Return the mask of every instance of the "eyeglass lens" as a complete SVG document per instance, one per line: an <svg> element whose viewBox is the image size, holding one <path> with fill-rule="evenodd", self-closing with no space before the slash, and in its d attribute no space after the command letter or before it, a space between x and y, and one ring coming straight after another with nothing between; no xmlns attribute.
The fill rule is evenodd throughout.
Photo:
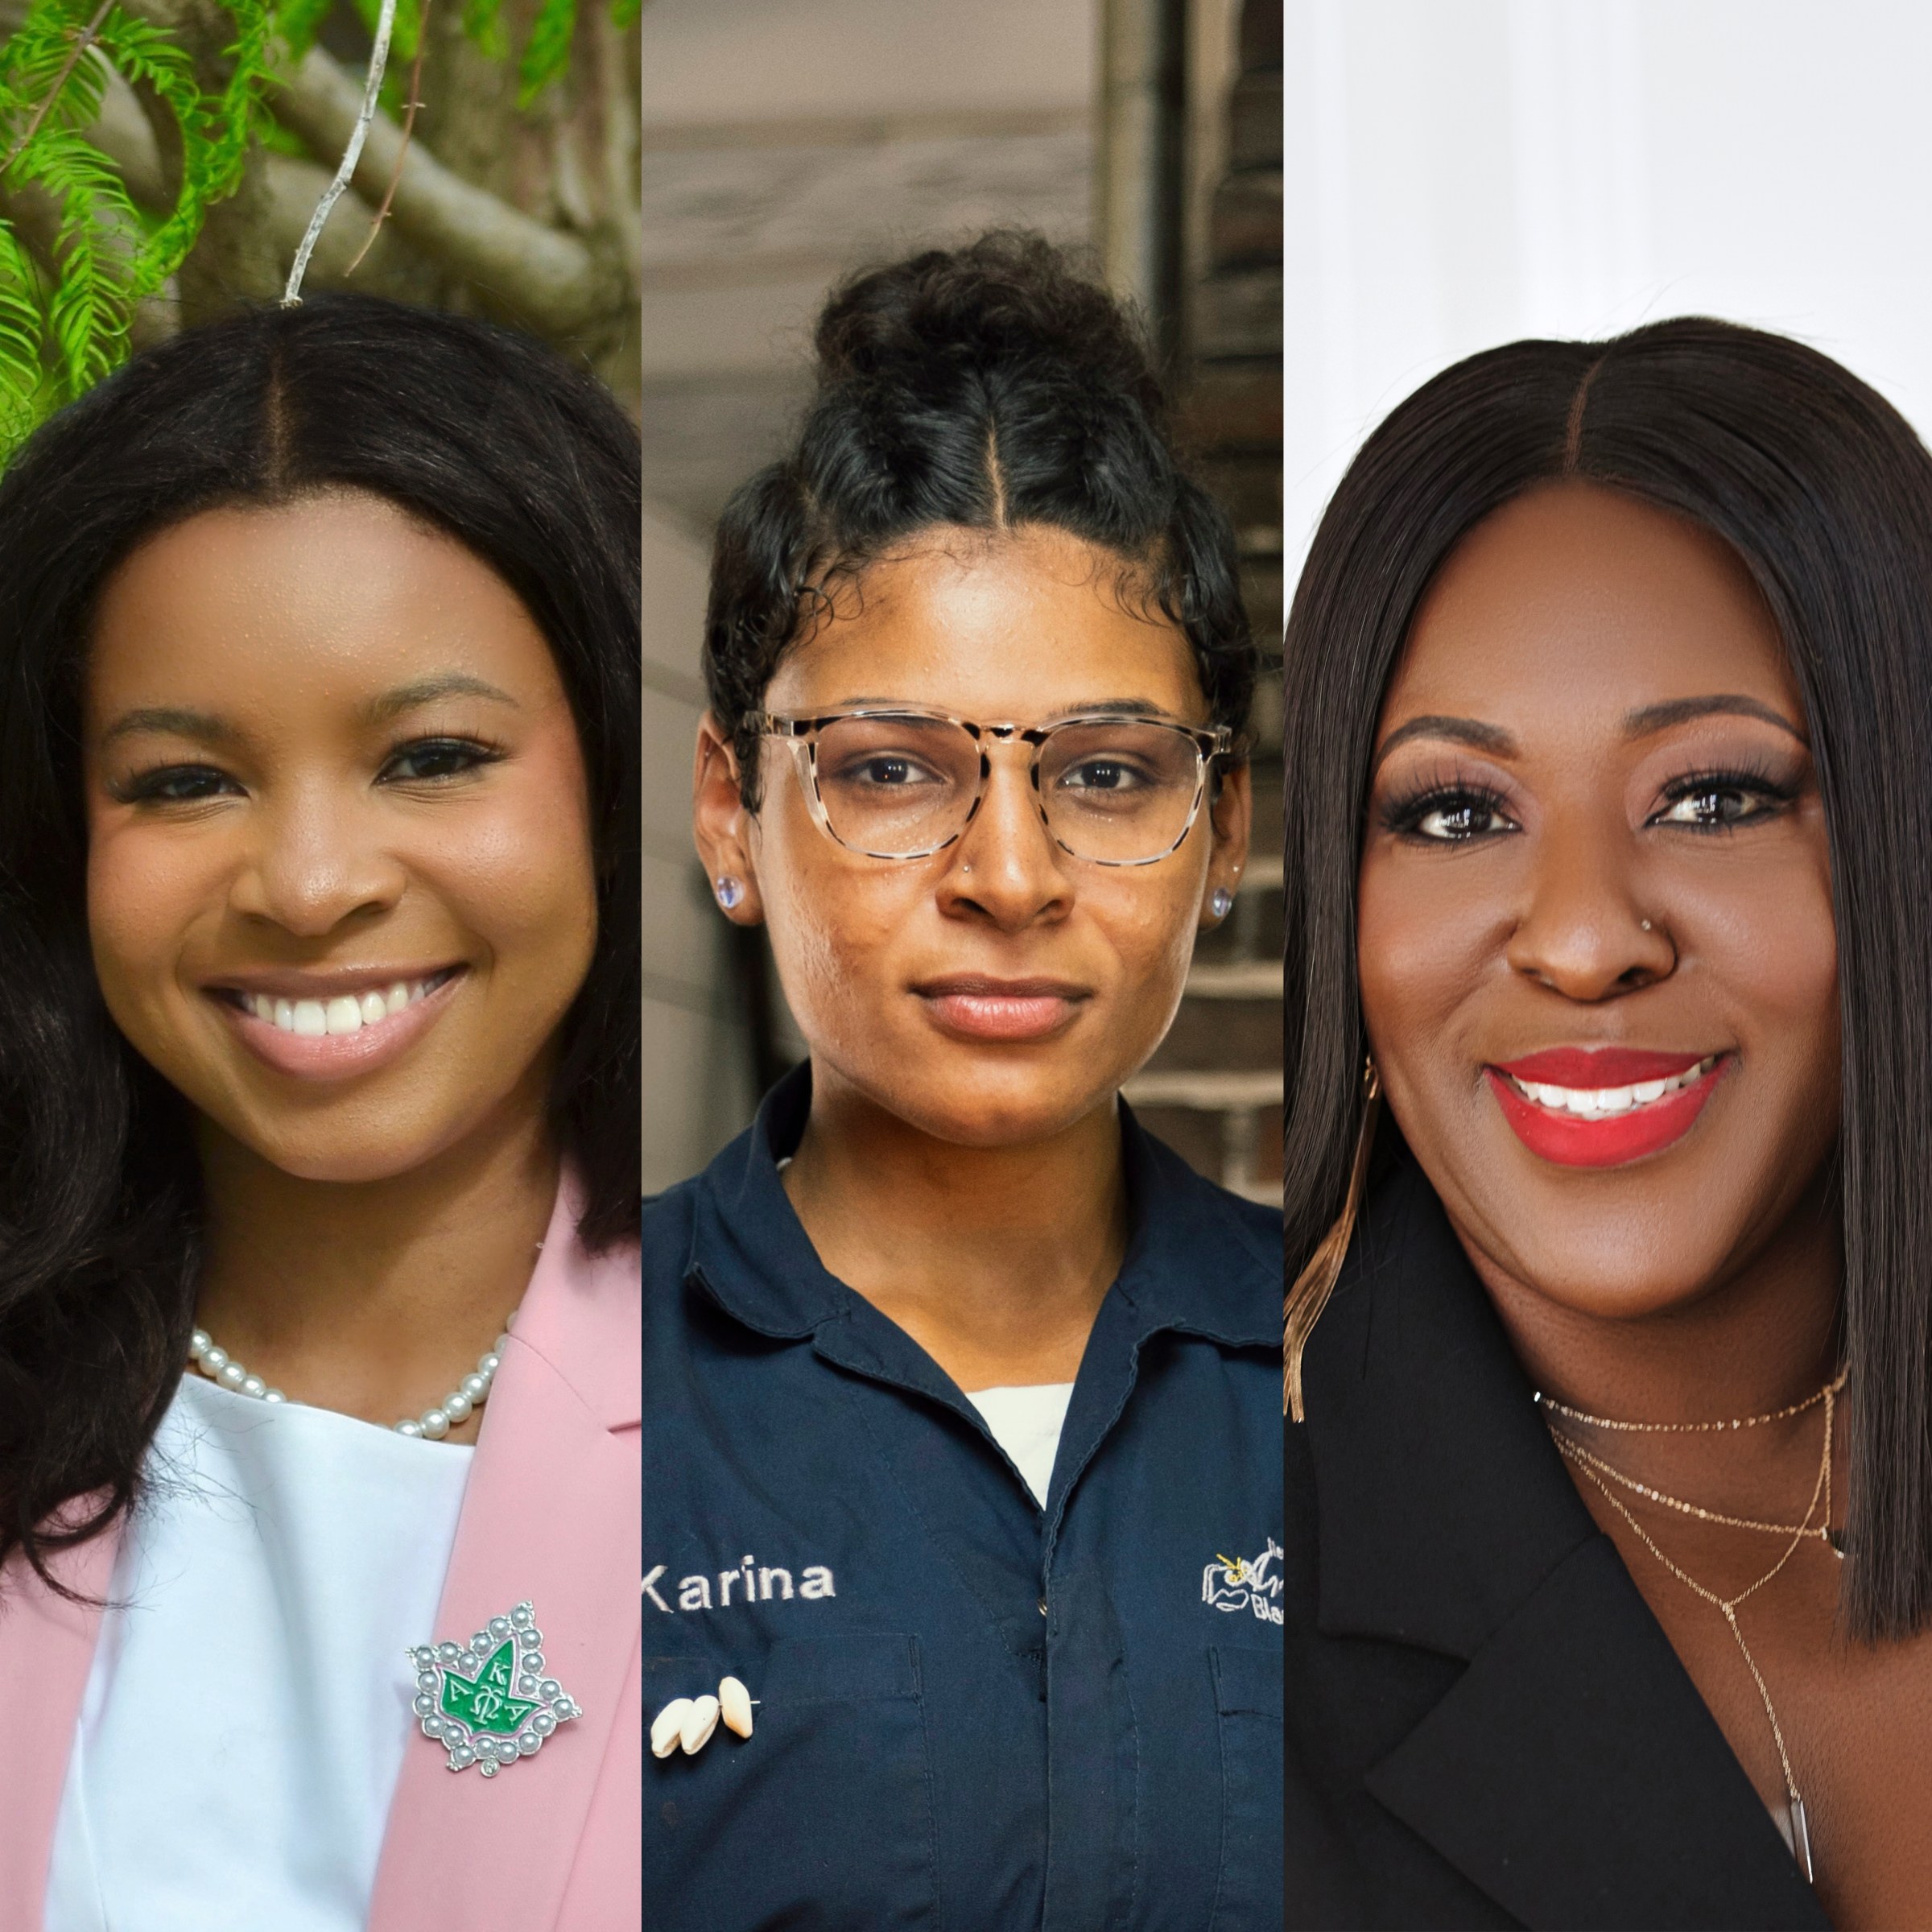
<svg viewBox="0 0 1932 1932"><path fill-rule="evenodd" d="M980 748L971 733L951 721L911 716L840 718L824 726L818 735L816 764L819 796L831 829L843 844L876 856L910 856L935 849L964 830L980 790ZM1104 863L1142 863L1171 850L1185 832L1200 784L1200 757L1194 740L1161 723L1129 721L1070 724L1054 729L1039 749L1039 795L1051 832L1075 856Z"/></svg>

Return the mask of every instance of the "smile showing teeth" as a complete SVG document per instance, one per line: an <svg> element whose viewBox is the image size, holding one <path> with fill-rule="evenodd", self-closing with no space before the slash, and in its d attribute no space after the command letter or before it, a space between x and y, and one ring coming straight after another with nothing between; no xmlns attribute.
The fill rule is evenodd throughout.
<svg viewBox="0 0 1932 1932"><path fill-rule="evenodd" d="M446 972L413 981L397 981L386 987L322 1000L311 998L296 999L235 992L226 996L258 1020L283 1032L309 1038L350 1034L383 1024L445 984L452 975Z"/></svg>
<svg viewBox="0 0 1932 1932"><path fill-rule="evenodd" d="M1713 1055L1674 1076L1605 1089L1570 1088L1510 1076L1513 1084L1528 1099L1551 1112L1588 1120L1603 1120L1625 1114L1690 1087L1715 1069L1719 1056Z"/></svg>

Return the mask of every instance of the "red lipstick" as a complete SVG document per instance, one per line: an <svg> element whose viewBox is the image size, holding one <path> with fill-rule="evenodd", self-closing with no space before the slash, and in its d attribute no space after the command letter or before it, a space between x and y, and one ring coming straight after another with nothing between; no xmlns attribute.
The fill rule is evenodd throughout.
<svg viewBox="0 0 1932 1932"><path fill-rule="evenodd" d="M1622 1048L1556 1048L1485 1067L1484 1072L1509 1125L1532 1153L1555 1164L1575 1166L1616 1166L1662 1150L1681 1138L1693 1126L1733 1056L1728 1052L1655 1051Z"/></svg>

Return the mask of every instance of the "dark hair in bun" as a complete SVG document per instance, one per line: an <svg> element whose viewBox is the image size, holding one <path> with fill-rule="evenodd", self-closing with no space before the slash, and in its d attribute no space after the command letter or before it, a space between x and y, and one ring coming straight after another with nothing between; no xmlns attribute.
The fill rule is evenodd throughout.
<svg viewBox="0 0 1932 1932"><path fill-rule="evenodd" d="M724 509L715 539L704 656L711 705L737 751L747 803L756 805L757 739L748 726L784 653L811 635L836 586L918 531L943 525L992 530L1031 523L1060 528L1121 559L1124 584L1187 635L1213 720L1241 729L1255 680L1255 653L1239 588L1234 535L1223 512L1179 465L1170 437L1165 398L1141 329L1109 294L1038 235L995 231L957 250L932 250L853 275L829 296L816 328L817 390L791 452L741 485Z"/></svg>

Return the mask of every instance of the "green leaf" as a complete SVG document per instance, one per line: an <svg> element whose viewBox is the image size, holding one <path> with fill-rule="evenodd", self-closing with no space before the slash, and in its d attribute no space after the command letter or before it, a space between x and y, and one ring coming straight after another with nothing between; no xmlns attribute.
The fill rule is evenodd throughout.
<svg viewBox="0 0 1932 1932"><path fill-rule="evenodd" d="M491 59L499 60L506 58L510 48L502 23L502 0L463 0L462 28L465 38Z"/></svg>
<svg viewBox="0 0 1932 1932"><path fill-rule="evenodd" d="M626 30L636 24L640 18L642 0L613 0L610 16L613 24L620 30Z"/></svg>
<svg viewBox="0 0 1932 1932"><path fill-rule="evenodd" d="M292 61L299 61L313 44L334 3L334 0L284 0L275 11L276 29Z"/></svg>
<svg viewBox="0 0 1932 1932"><path fill-rule="evenodd" d="M577 0L543 0L519 64L518 106L526 109L547 86L568 68L576 24Z"/></svg>

